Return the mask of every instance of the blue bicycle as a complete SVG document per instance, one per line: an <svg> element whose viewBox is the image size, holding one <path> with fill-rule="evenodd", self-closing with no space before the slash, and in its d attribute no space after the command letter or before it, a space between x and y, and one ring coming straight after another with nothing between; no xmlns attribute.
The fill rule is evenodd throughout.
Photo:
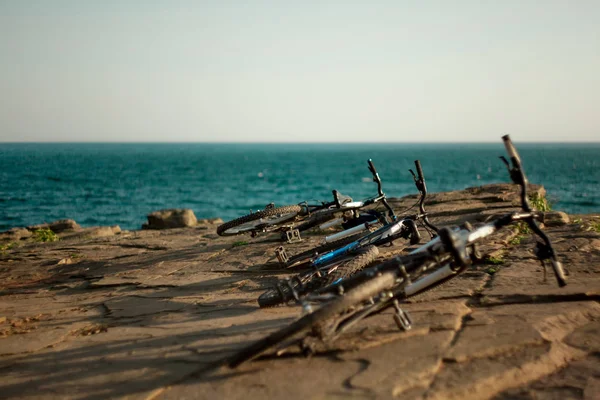
<svg viewBox="0 0 600 400"><path fill-rule="evenodd" d="M432 238L438 230L429 220L424 208L424 202L427 194L427 190L423 173L420 162L416 159L415 164L418 176L411 170L417 189L420 193L419 210L417 214L398 219L388 203L384 202L392 221L388 222L383 213L377 215L385 224L375 231L357 238L350 236L351 242L346 244L335 242L339 244L338 248L321 254L313 249L312 258L308 258L310 251L285 261L278 253L278 258L289 266L294 266L304 262L308 265L308 270L290 279L280 280L275 286L264 293L258 298L258 302L261 307L268 307L286 303L293 300L299 301L301 297L317 289L334 284L364 268L375 261L379 253L378 247L390 243L399 238L410 240L411 245L419 243L421 237L416 223L421 222ZM346 231L352 231L355 227Z"/></svg>

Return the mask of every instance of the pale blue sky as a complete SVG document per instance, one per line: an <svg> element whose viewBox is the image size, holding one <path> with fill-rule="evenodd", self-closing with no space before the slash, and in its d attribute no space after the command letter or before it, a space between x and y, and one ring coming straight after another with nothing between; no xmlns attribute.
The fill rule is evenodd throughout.
<svg viewBox="0 0 600 400"><path fill-rule="evenodd" d="M497 141L502 134L510 133L515 141L600 141L600 1L280 1L68 1L0 0L0 141Z"/></svg>

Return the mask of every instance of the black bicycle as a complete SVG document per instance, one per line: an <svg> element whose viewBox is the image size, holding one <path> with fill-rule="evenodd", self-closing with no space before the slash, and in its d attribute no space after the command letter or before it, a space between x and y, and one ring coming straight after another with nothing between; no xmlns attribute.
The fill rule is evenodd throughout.
<svg viewBox="0 0 600 400"><path fill-rule="evenodd" d="M512 180L522 188L520 194L522 211L504 215L475 229L468 224L455 228L443 228L438 231L438 237L406 256L399 256L373 267L366 269L334 286L321 289L306 297L303 302L307 314L290 325L241 350L228 361L229 367L235 367L275 346L285 348L294 343L299 344L305 352L311 352L315 340L331 341L358 322L391 307L395 308L394 319L400 330L410 329L412 325L411 317L400 307L400 301L423 292L456 277L479 259L476 244L506 226L520 222L525 222L542 241L537 243L536 254L542 264L549 259L560 288L566 285L565 272L548 237L540 228L537 221L541 216L540 212L532 210L527 198L527 180L518 154L507 134L503 139L512 164L501 156L508 169ZM311 302L325 303L313 312Z"/></svg>
<svg viewBox="0 0 600 400"><path fill-rule="evenodd" d="M288 267L306 264L308 270L290 279L282 280L277 283L274 288L268 290L258 298L258 302L261 307L269 307L288 302L293 300L298 301L304 296L318 288L336 284L374 262L379 253L378 246L390 244L395 240L400 238L409 240L412 245L419 243L421 238L417 225L419 222L432 238L438 230L428 219L424 206L424 202L427 195L425 180L420 162L416 159L415 164L418 176L411 170L417 189L420 193L419 203L419 213L398 219L391 208L388 209L394 221L388 223L383 219L384 225L375 231L357 238L348 237L352 240L348 243L333 242L312 250L305 252L287 260L281 254L281 246L278 250L278 258ZM336 248L323 252L325 246L338 244ZM351 232L359 227L347 229Z"/></svg>
<svg viewBox="0 0 600 400"><path fill-rule="evenodd" d="M217 228L217 233L222 236L236 235L249 232L254 238L259 232L270 232L274 231L293 232L299 239L299 233L331 220L337 219L343 216L347 219L355 219L360 218L360 210L377 203L382 202L385 206L387 203L386 196L382 190L381 180L373 164L372 160L368 160L368 167L373 176L373 181L377 183L378 195L361 201L353 201L351 197L343 195L336 190L332 191L334 200L330 202L324 202L320 204L309 204L305 202L294 205L275 207L273 202L264 209L224 223ZM291 241L293 235L288 234L287 238Z"/></svg>

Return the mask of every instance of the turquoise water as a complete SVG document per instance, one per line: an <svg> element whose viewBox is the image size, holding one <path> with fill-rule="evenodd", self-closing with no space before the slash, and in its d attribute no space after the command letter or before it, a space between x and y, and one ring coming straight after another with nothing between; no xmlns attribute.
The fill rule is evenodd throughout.
<svg viewBox="0 0 600 400"><path fill-rule="evenodd" d="M306 200L330 200L332 188L358 199L375 194L376 186L370 179L366 159L372 158L383 181L384 191L390 196L402 196L416 191L408 170L416 158L421 160L430 192L454 190L489 183L508 182L508 174L497 156L505 154L501 140L492 144L63 144L0 144L0 230L68 218L74 219L83 226L119 224L123 229L139 229L150 212L165 208L192 208L199 218L220 217L226 220L263 207L272 201L277 205L293 204ZM546 187L554 208L572 213L600 212L600 144L517 144L529 179Z"/></svg>

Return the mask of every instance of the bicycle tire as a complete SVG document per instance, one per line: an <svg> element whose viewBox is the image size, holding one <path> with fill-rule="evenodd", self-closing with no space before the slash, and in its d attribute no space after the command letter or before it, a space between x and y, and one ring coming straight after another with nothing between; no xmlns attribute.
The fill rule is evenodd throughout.
<svg viewBox="0 0 600 400"><path fill-rule="evenodd" d="M322 287L328 286L338 281L355 273L371 263L375 260L379 253L377 247L373 246L369 246L357 254L348 259L337 260L331 263L332 266L339 263L338 267L331 273L322 278L317 277L315 272L311 271L303 277L294 280L290 283L300 296ZM258 303L261 308L271 307L286 303L294 299L294 295L288 286L283 286L279 288L273 288L268 290L258 297Z"/></svg>
<svg viewBox="0 0 600 400"><path fill-rule="evenodd" d="M312 327L322 323L354 306L358 303L366 300L381 292L394 286L396 279L395 273L387 272L369 279L362 284L347 292L342 296L328 303L314 312L306 315L291 324L244 348L239 351L225 362L230 368L234 368L244 362L254 358L292 336L297 335L312 328Z"/></svg>
<svg viewBox="0 0 600 400"><path fill-rule="evenodd" d="M235 231L230 232L230 230L245 224L259 220L263 218L289 214L288 216L278 220L276 224L269 224L268 222L264 222L264 224L274 226L283 222L285 222L295 217L302 211L302 207L298 205L289 205L262 210L249 214L227 222L221 225L217 229L217 234L221 236L231 236L251 231L257 226L250 226L246 229L242 228Z"/></svg>
<svg viewBox="0 0 600 400"><path fill-rule="evenodd" d="M374 262L379 254L379 249L375 246L368 246L360 253L350 261L341 265L331 273L326 276L325 279L321 280L322 284L318 287L323 287L328 286L340 280L352 275L361 270L373 262Z"/></svg>

